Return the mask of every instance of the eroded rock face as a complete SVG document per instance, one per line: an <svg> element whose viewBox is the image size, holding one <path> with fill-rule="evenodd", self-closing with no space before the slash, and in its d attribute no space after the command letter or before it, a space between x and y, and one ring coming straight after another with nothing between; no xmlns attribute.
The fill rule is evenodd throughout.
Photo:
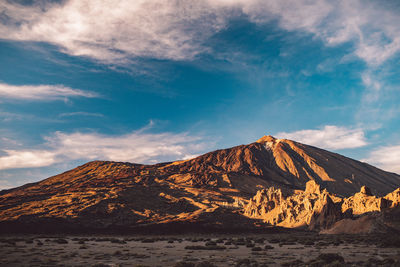
<svg viewBox="0 0 400 267"><path fill-rule="evenodd" d="M399 188L394 191L386 195L385 198L389 203L388 203L391 208L392 208L400 206L400 188Z"/></svg>
<svg viewBox="0 0 400 267"><path fill-rule="evenodd" d="M313 227L317 227L321 222L324 226L330 224L328 218L322 218L323 214L330 215L334 214L335 218L341 216L340 208L341 207L334 203L342 201L341 199L335 196L330 194L325 190L321 193L320 186L313 180L307 182L305 191L298 190L292 195L284 198L280 189L271 188L262 190L257 192L256 196L252 198L244 209L244 215L254 218L262 219L267 223L273 225L292 228L310 225L312 223Z"/></svg>
<svg viewBox="0 0 400 267"><path fill-rule="evenodd" d="M387 199L379 197L373 196L370 189L364 185L359 192L348 198L344 199L342 206L342 212L347 212L345 211L351 210L352 215L358 215L369 212L380 211L385 208L389 206Z"/></svg>
<svg viewBox="0 0 400 267"><path fill-rule="evenodd" d="M384 197L379 197L373 196L370 189L364 186L361 188L360 192L348 198L343 199L333 194L328 193L325 189L321 191L320 186L313 180L307 182L305 191L297 190L291 195L283 197L281 190L273 187L261 190L252 198L244 208L244 215L253 218L261 219L266 223L277 226L287 227L291 228L305 226L312 230L329 228L339 221L346 218L351 218L357 215L374 212L380 212L391 207L395 207L399 205L400 201L400 188Z"/></svg>

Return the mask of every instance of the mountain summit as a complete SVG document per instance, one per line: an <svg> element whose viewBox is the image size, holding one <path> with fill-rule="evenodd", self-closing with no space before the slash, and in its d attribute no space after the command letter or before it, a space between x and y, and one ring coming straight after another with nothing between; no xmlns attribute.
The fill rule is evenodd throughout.
<svg viewBox="0 0 400 267"><path fill-rule="evenodd" d="M90 162L74 169L39 182L0 192L0 222L14 228L38 227L47 229L61 227L75 229L102 229L162 225L174 223L197 223L203 226L228 225L245 228L249 225L254 225L254 220L243 216L241 209L258 190L272 187L280 189L283 194L289 194L306 188L306 183L311 180L326 190L341 197L348 197L360 191L363 185L371 189L369 193L383 196L400 186L400 176L325 150L284 139L277 139L271 136L265 136L253 143L215 151L200 156L193 159L152 165L101 161Z"/></svg>
<svg viewBox="0 0 400 267"><path fill-rule="evenodd" d="M321 149L285 139L277 139L269 135L261 138L254 143L211 152L188 161L173 163L171 167L164 168L174 173L186 174L190 173L192 179L188 179L195 184L205 184L219 186L224 186L224 181L240 190L244 190L241 186L243 181L247 184L256 181L262 186L267 187L277 185L286 189L304 189L307 181L314 180L333 193L344 196L348 196L359 191L361 186L365 185L373 189L374 194L383 195L393 190L399 186L400 176L395 174L386 172L364 163Z"/></svg>

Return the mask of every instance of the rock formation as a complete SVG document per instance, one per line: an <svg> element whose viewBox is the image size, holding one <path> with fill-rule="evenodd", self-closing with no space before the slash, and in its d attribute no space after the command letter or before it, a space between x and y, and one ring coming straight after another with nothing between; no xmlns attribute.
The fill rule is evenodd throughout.
<svg viewBox="0 0 400 267"><path fill-rule="evenodd" d="M394 191L386 195L385 198L388 201L391 208L395 207L400 206L400 188L399 188Z"/></svg>
<svg viewBox="0 0 400 267"><path fill-rule="evenodd" d="M373 196L370 189L365 186L361 187L360 191L352 196L343 199L333 194L331 194L325 189L321 192L320 186L313 180L307 182L305 191L297 190L292 194L284 197L280 189L272 187L258 191L254 197L250 199L248 203L243 210L244 215L251 218L261 219L267 224L292 228L297 227L306 227L311 230L322 230L328 233L331 227L346 229L345 225L349 224L348 233L352 231L361 232L370 231L372 226L377 228L377 221L372 218L378 213L387 211L398 206L400 201L400 188L399 188L383 197L379 197ZM359 219L360 215L366 215L375 214L371 217Z"/></svg>
<svg viewBox="0 0 400 267"><path fill-rule="evenodd" d="M352 214L357 215L362 214L367 212L380 211L385 208L389 206L388 199L384 198L373 196L369 188L364 185L359 192L350 197L343 200L342 208L342 212L345 212L350 209Z"/></svg>
<svg viewBox="0 0 400 267"><path fill-rule="evenodd" d="M312 228L316 228L321 224L325 227L331 224L330 220L334 217L334 222L342 218L342 214L340 210L340 205L336 204L341 202L341 199L329 193L325 190L321 192L320 187L315 181L311 180L306 185L305 191L297 190L291 196L283 197L280 189L271 188L260 190L249 202L244 208L244 215L253 218L261 219L265 222L272 225L292 228L297 227L312 225Z"/></svg>

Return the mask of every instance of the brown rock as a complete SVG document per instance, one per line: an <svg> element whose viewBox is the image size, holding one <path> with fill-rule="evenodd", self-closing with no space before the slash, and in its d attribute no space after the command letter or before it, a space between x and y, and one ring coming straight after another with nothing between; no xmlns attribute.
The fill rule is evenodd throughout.
<svg viewBox="0 0 400 267"><path fill-rule="evenodd" d="M341 212L340 203L334 203L329 194L324 194L321 205L321 209L315 209L309 223L309 230L325 229L330 228L333 224L347 216Z"/></svg>
<svg viewBox="0 0 400 267"><path fill-rule="evenodd" d="M400 206L400 188L399 188L394 191L388 194L384 197L389 203L390 207L393 208L399 206Z"/></svg>
<svg viewBox="0 0 400 267"><path fill-rule="evenodd" d="M372 196L372 194L370 188L366 187L367 186L362 186L360 190L360 193L368 196Z"/></svg>
<svg viewBox="0 0 400 267"><path fill-rule="evenodd" d="M297 191L293 194L285 198L279 189L271 188L262 190L257 192L256 196L252 198L244 209L244 214L249 217L262 219L267 223L273 225L293 228L312 224L312 230L320 226L325 227L330 226L334 222L341 218L340 205L335 204L332 198L337 201L341 199L331 195L326 190L321 193L320 186L312 180L306 183L306 191Z"/></svg>
<svg viewBox="0 0 400 267"><path fill-rule="evenodd" d="M369 188L365 186L362 186L360 192L355 194L355 195L348 198L344 199L342 207L342 212L346 212L347 210L351 210L352 214L357 215L362 214L368 212L380 211L385 208L389 206L389 204L387 200L383 198L379 197L373 196Z"/></svg>
<svg viewBox="0 0 400 267"><path fill-rule="evenodd" d="M321 194L320 187L321 186L314 181L315 180L310 180L310 181L306 183L306 187L305 192L307 194L317 194L317 195Z"/></svg>
<svg viewBox="0 0 400 267"><path fill-rule="evenodd" d="M373 196L368 188L363 186L360 191L353 196L343 199L327 192L325 189L321 192L320 187L314 180L307 182L305 191L297 190L291 195L284 197L279 189L271 188L261 190L257 192L256 196L252 198L244 209L244 215L253 218L261 219L265 222L272 225L294 228L295 227L307 226L312 230L321 230L327 233L332 226L341 229L346 226L338 222L344 219L351 221L349 230L355 228L358 224L367 223L376 227L381 224L373 219L364 219L360 220L356 223L352 219L354 215L368 214L372 212L381 212L386 210L390 207L395 207L399 205L400 199L400 188L389 194L384 198ZM364 232L368 228L371 232L372 226L361 226L359 231Z"/></svg>

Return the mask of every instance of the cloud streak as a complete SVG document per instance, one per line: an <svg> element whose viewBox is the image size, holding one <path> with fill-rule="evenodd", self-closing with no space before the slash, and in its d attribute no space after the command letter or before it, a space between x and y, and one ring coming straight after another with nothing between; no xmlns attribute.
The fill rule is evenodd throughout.
<svg viewBox="0 0 400 267"><path fill-rule="evenodd" d="M85 97L90 98L99 96L96 93L92 92L75 89L61 85L13 85L2 83L0 83L0 97L4 99L8 99L31 100L35 101L42 100L56 100L63 99L67 97Z"/></svg>
<svg viewBox="0 0 400 267"><path fill-rule="evenodd" d="M400 144L396 145L388 146L385 146L381 147L374 150L370 153L368 158L362 160L376 166L377 166L385 170L394 172L400 174Z"/></svg>
<svg viewBox="0 0 400 267"><path fill-rule="evenodd" d="M303 130L292 132L281 132L276 134L277 137L282 138L294 140L303 143L327 149L333 149L335 150L356 148L365 146L367 143L363 130L359 129L353 129L344 127L340 127L331 125L327 125L319 129Z"/></svg>
<svg viewBox="0 0 400 267"><path fill-rule="evenodd" d="M62 113L58 116L61 117L70 117L81 116L98 117L104 117L104 115L100 113L85 112L79 111L77 112ZM0 114L1 116L1 112Z"/></svg>
<svg viewBox="0 0 400 267"><path fill-rule="evenodd" d="M70 134L59 132L45 138L46 142L41 147L41 149L8 150L4 150L5 155L0 157L0 169L39 167L49 166L61 162L66 162L74 160L100 160L123 161L142 163L154 163L162 161L169 161L179 159L184 159L190 157L194 154L204 150L210 144L202 143L200 137L194 137L184 133L177 134L169 133L162 133L158 134L144 133L144 129L124 135L114 136L95 133L84 133L78 132Z"/></svg>

